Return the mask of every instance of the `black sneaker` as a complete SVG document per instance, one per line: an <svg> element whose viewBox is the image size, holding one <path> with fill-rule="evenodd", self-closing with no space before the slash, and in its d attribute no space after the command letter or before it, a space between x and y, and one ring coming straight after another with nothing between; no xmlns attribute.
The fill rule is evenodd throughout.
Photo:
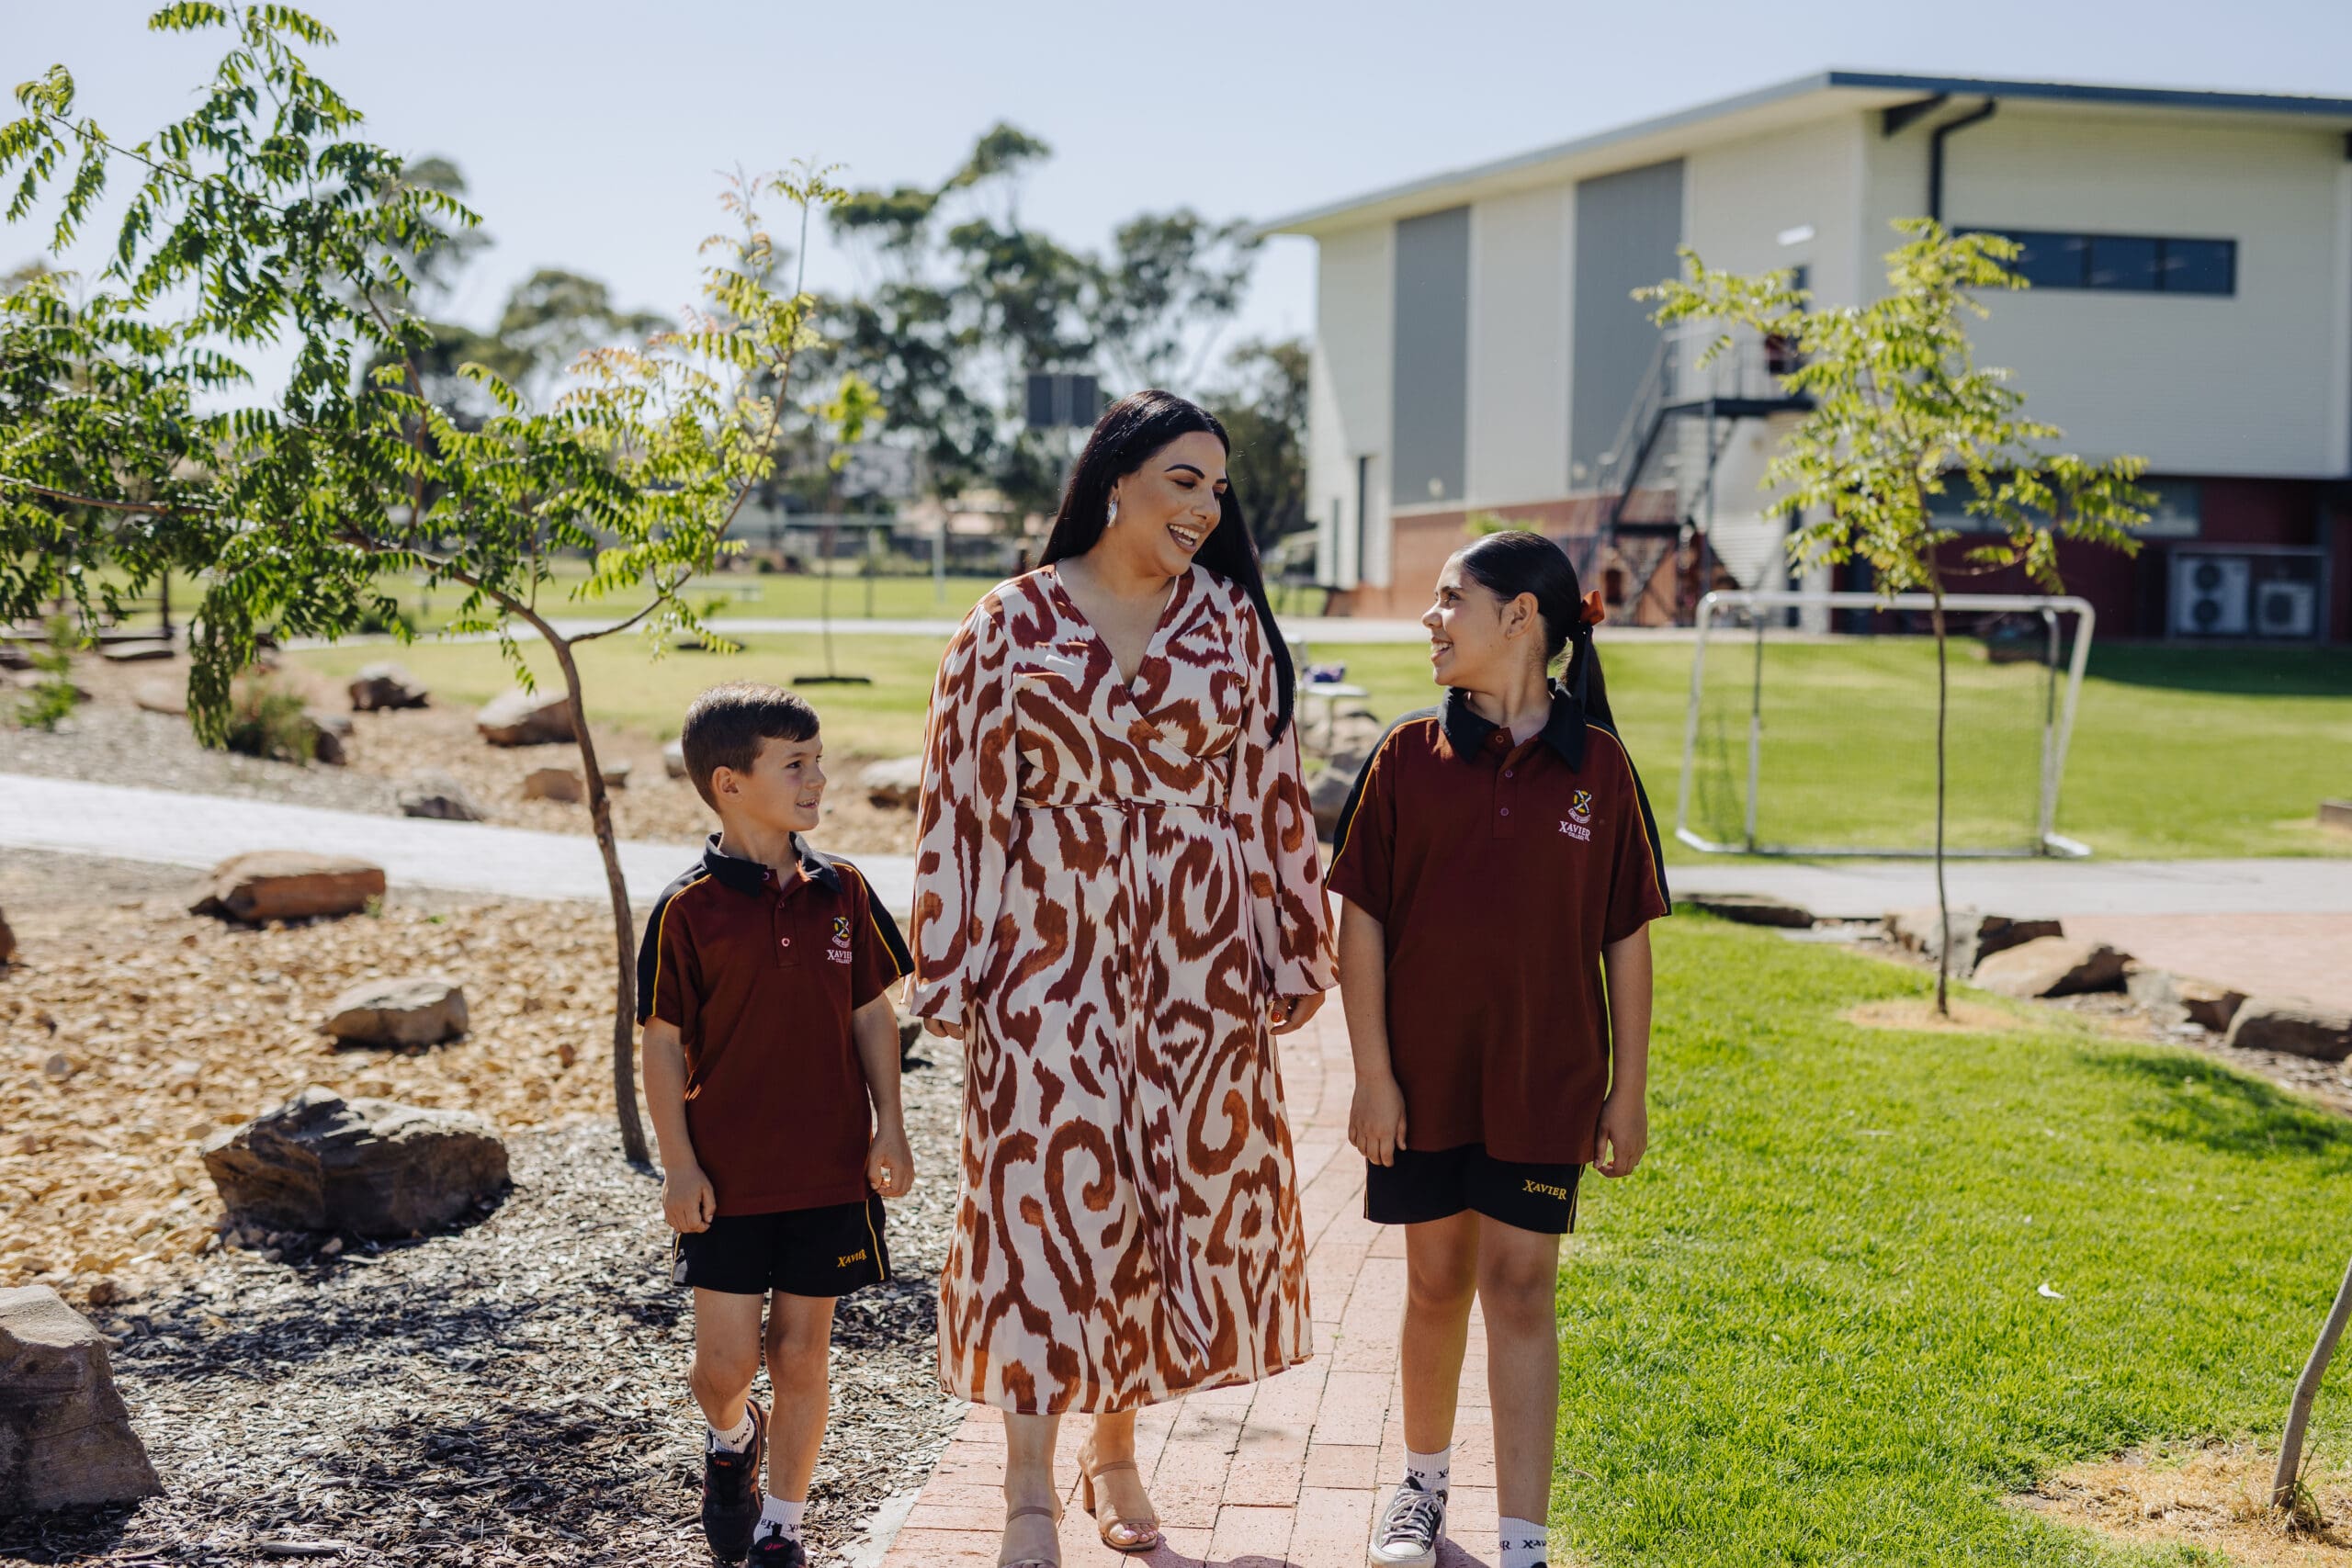
<svg viewBox="0 0 2352 1568"><path fill-rule="evenodd" d="M752 1549L748 1562L751 1568L807 1568L808 1560L799 1540L786 1537L780 1529L771 1529Z"/></svg>
<svg viewBox="0 0 2352 1568"><path fill-rule="evenodd" d="M1443 1533L1448 1495L1445 1491L1425 1492L1409 1475L1393 1493L1374 1529L1367 1561L1375 1568L1433 1568L1438 1556L1437 1542Z"/></svg>
<svg viewBox="0 0 2352 1568"><path fill-rule="evenodd" d="M707 1436L701 1517L705 1537L715 1558L722 1563L741 1563L752 1544L753 1534L763 1506L759 1480L764 1442L765 1413L754 1403L747 1402L747 1413L754 1427L751 1444L740 1454L719 1446L715 1433Z"/></svg>

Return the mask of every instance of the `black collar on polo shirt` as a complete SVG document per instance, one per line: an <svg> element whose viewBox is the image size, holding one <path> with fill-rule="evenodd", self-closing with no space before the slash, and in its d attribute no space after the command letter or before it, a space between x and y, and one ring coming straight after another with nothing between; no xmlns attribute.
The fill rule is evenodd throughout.
<svg viewBox="0 0 2352 1568"><path fill-rule="evenodd" d="M720 833L711 833L707 840L701 862L706 872L731 890L747 893L759 892L767 885L768 868L764 863L722 851ZM841 874L832 861L808 845L805 840L796 833L791 841L804 874L832 891L841 891Z"/></svg>
<svg viewBox="0 0 2352 1568"><path fill-rule="evenodd" d="M1580 768L1585 750L1588 721L1582 704L1565 688L1555 682L1549 715L1540 736L1544 741L1573 769ZM1499 728L1477 715L1464 689L1448 688L1441 707L1441 720L1446 738L1458 759L1472 760L1482 754Z"/></svg>

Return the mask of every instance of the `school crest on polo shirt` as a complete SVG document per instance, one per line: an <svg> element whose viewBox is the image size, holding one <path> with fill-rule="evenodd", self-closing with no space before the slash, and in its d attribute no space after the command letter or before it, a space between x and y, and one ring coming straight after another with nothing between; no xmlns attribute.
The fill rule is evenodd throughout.
<svg viewBox="0 0 2352 1568"><path fill-rule="evenodd" d="M852 962L851 944L851 921L847 915L837 915L832 918L831 948L827 956L832 961L844 964Z"/></svg>
<svg viewBox="0 0 2352 1568"><path fill-rule="evenodd" d="M1569 818L1559 822L1559 831L1564 835L1584 841L1589 841L1591 838L1592 796L1589 790L1578 789L1573 792L1569 810Z"/></svg>

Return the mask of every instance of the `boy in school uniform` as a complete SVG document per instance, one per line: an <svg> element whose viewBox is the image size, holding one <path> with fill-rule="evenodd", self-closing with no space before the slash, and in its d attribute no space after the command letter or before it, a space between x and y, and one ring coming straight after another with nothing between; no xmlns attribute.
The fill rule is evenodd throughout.
<svg viewBox="0 0 2352 1568"><path fill-rule="evenodd" d="M697 863L663 890L648 924L638 964L645 1089L663 1165L663 1213L673 1231L673 1281L693 1287L695 1348L688 1382L707 1423L702 1522L711 1551L721 1562L804 1568L801 1515L829 1412L829 1351L835 1297L888 1278L882 1200L908 1192L914 1172L901 1111L899 1034L889 991L912 967L895 925L854 865L812 850L800 836L817 825L824 784L818 716L802 699L774 686L738 682L704 692L689 708L681 738L689 777L722 822ZM764 1413L750 1396L764 1348L775 1408Z"/></svg>

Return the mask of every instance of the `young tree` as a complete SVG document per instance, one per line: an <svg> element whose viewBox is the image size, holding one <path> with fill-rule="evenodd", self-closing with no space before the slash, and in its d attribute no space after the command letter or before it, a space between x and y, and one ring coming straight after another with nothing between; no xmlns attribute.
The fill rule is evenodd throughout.
<svg viewBox="0 0 2352 1568"><path fill-rule="evenodd" d="M2352 1267L2348 1267L2339 1290L2293 1392L2279 1457L2274 1472L2271 1505L2294 1516L2302 1491L2301 1465L2304 1437L2310 1412L2335 1348L2352 1314Z"/></svg>
<svg viewBox="0 0 2352 1568"><path fill-rule="evenodd" d="M2008 371L1974 364L1966 321L1985 316L1979 291L2026 287L2005 265L2018 254L2015 242L1982 233L1951 234L1932 219L1897 220L1904 243L1888 255L1888 292L1866 306L1815 308L1787 271L1748 277L1707 268L1693 250L1683 248L1684 276L1640 291L1662 328L1696 321L1724 328L1702 356L1702 367L1729 346L1735 327L1795 344L1802 362L1781 383L1814 402L1769 464L1763 482L1782 508L1803 512L1789 549L1804 565L1866 560L1882 594L1925 591L1930 597L1937 664L1935 867L1940 929L1937 1011L1949 1016L1951 921L1945 871L1949 665L1945 599L1953 580L2019 566L2045 592L2061 592L2056 541L2064 536L2132 552L2150 496L2134 486L2145 461L2128 456L2099 463L2047 449L2064 433L2021 415L2024 396L2008 385ZM1948 548L1963 536L1931 512L1930 500L1956 483L1966 488L1965 510L1984 532L1955 556Z"/></svg>
<svg viewBox="0 0 2352 1568"><path fill-rule="evenodd" d="M20 615L61 595L86 623L104 618L165 569L200 576L205 587L191 644L190 716L200 737L222 735L233 677L249 665L263 629L334 637L370 608L390 616L379 575L404 570L466 590L459 625L492 631L526 684L519 630L546 640L561 672L611 895L615 941L614 1081L626 1154L648 1156L634 1092L633 924L574 652L581 644L638 627L655 646L673 629L701 628L683 586L730 547L725 535L748 491L768 475L797 352L809 340L806 297L770 287L775 249L756 204L780 194L807 214L840 194L820 172L737 182L725 197L735 231L706 243L706 312L642 348L592 351L579 389L540 413L487 368L468 368L492 412L462 426L432 400L418 357L433 342L401 259L425 228L475 221L452 197L405 178L399 159L353 136L362 121L294 49L334 42L326 28L291 8L181 3L157 12L149 25L164 31L229 30L234 39L193 111L133 145L74 115L74 84L62 65L17 90L24 115L0 130L0 175L18 174L12 220L49 194L59 201L51 250L62 254L119 167L137 177L98 289L76 305L54 278L36 278L0 305L0 615ZM552 621L555 556L588 552L595 566L573 600L631 596L635 607L606 625L567 636ZM290 343L294 367L277 396L233 402L251 378L221 350Z"/></svg>

